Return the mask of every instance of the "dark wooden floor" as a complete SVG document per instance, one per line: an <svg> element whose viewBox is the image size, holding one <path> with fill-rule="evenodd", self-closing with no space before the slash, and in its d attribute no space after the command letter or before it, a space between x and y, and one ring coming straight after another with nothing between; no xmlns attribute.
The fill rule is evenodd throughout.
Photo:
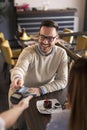
<svg viewBox="0 0 87 130"><path fill-rule="evenodd" d="M8 109L8 91L9 89L8 78L6 79L4 79L3 68L3 59L1 53L0 54L0 112L2 112ZM7 75L7 77L8 77L8 76Z"/></svg>

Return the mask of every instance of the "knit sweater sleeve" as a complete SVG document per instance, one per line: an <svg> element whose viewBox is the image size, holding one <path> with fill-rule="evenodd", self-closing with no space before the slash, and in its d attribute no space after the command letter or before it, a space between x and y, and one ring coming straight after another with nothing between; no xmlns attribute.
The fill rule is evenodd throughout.
<svg viewBox="0 0 87 130"><path fill-rule="evenodd" d="M19 78L24 79L24 77L28 69L29 66L29 62L30 64L32 57L31 59L31 54L29 53L30 49L29 48L25 48L20 55L16 64L14 68L10 71L11 73L11 80L12 82L15 78Z"/></svg>
<svg viewBox="0 0 87 130"><path fill-rule="evenodd" d="M66 87L68 80L68 60L67 55L65 50L62 52L60 65L58 66L56 74L54 80L48 83L43 86L40 87L42 92L42 94L44 94L59 90L64 89Z"/></svg>

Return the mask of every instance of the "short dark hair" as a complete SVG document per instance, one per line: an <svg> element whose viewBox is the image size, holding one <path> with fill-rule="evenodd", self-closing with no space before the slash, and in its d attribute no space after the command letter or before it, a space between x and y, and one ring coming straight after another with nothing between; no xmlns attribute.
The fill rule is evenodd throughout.
<svg viewBox="0 0 87 130"><path fill-rule="evenodd" d="M42 26L50 27L54 27L56 30L57 32L58 30L58 24L52 20L46 20L42 21L42 22L40 26L40 30Z"/></svg>

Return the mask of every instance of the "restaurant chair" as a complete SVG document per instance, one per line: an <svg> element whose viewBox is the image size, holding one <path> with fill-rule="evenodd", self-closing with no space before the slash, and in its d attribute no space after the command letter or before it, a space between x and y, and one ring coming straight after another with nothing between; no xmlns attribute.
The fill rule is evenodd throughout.
<svg viewBox="0 0 87 130"><path fill-rule="evenodd" d="M0 46L1 44L5 39L4 35L1 31L0 34ZM0 48L1 50L1 46Z"/></svg>
<svg viewBox="0 0 87 130"><path fill-rule="evenodd" d="M22 50L20 49L12 49L10 45L8 40L6 40L3 33L1 31L0 34L0 48L2 53L1 45L2 47L2 44L7 44L7 47L8 45L11 50L14 57L18 57ZM4 62L4 65L3 66L6 64ZM4 68L5 67L3 67L3 68Z"/></svg>
<svg viewBox="0 0 87 130"><path fill-rule="evenodd" d="M75 53L79 55L83 56L87 50L87 36L85 35L80 35L82 36L78 36L76 42L76 46L74 52Z"/></svg>
<svg viewBox="0 0 87 130"><path fill-rule="evenodd" d="M20 52L22 51L20 50L22 50L20 45L18 43L16 39L11 39L13 40L8 40L10 46L13 51L14 49L17 53L17 51ZM4 43L2 42L8 39L5 39L4 33L0 32L0 44Z"/></svg>
<svg viewBox="0 0 87 130"><path fill-rule="evenodd" d="M83 35L82 36L78 36L77 39L76 46L76 50L82 50L87 49L87 36Z"/></svg>
<svg viewBox="0 0 87 130"><path fill-rule="evenodd" d="M4 76L6 79L6 75L9 69L10 70L12 68L13 68L17 61L18 57L20 53L16 52L15 50L13 51L11 50L8 40L7 40L3 41L3 43L1 45L1 49L2 55L4 59L4 63L3 68Z"/></svg>
<svg viewBox="0 0 87 130"><path fill-rule="evenodd" d="M0 42L3 42L5 39L4 35L1 31L0 33Z"/></svg>
<svg viewBox="0 0 87 130"><path fill-rule="evenodd" d="M74 39L74 37L72 36L63 36L62 39L63 40L68 43L72 44ZM63 30L63 32L69 34L67 33L72 33L74 32L70 29L66 28Z"/></svg>

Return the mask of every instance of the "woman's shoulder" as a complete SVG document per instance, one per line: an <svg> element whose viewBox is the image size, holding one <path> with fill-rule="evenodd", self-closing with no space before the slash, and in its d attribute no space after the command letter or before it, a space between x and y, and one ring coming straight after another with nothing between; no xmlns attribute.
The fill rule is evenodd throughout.
<svg viewBox="0 0 87 130"><path fill-rule="evenodd" d="M52 114L51 119L47 126L47 129L45 130L59 130L57 129L61 130L59 129L63 130L67 130L68 126L69 119L70 115L70 111L68 110L62 110L61 112L54 114L56 113Z"/></svg>
<svg viewBox="0 0 87 130"><path fill-rule="evenodd" d="M52 116L52 120L55 120L58 119L56 120L60 122L61 120L68 119L70 115L70 110L66 109L64 110L63 110L57 114L54 113Z"/></svg>

